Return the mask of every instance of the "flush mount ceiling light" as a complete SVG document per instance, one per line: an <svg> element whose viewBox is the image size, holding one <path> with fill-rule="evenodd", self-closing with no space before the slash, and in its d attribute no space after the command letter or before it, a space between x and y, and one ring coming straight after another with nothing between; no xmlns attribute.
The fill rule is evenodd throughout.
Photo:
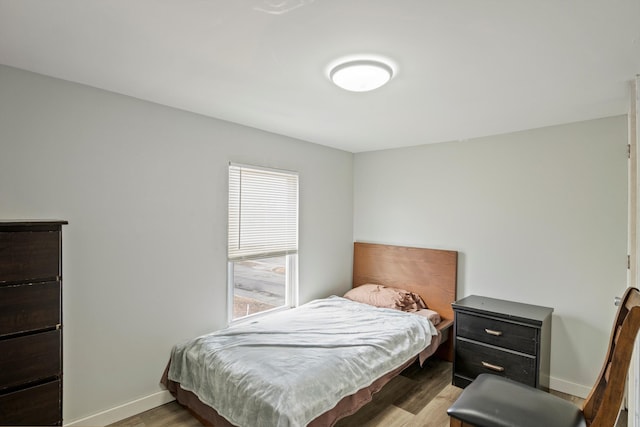
<svg viewBox="0 0 640 427"><path fill-rule="evenodd" d="M392 67L385 63L377 60L365 59L359 59L340 63L332 67L329 73L329 76L332 82L341 88L349 91L360 92L370 91L379 88L388 82L393 76L393 71Z"/></svg>

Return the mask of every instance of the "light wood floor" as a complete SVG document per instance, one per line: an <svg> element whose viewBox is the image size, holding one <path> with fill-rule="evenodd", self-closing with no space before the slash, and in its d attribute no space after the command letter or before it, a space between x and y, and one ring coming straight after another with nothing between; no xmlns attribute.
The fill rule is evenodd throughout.
<svg viewBox="0 0 640 427"><path fill-rule="evenodd" d="M429 359L422 368L414 364L388 383L380 392L376 394L371 402L352 415L338 421L335 427L449 427L449 422L446 410L455 400L462 390L451 384L451 363L435 359ZM172 402L113 424L108 427L197 427L202 426L190 413L176 402ZM582 399L560 393L552 392L578 405L582 404ZM626 417L618 422L618 427L626 427Z"/></svg>

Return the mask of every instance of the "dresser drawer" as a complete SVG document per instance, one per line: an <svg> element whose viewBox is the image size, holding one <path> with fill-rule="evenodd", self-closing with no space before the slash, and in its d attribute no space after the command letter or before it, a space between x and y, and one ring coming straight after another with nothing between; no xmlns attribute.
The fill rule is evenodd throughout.
<svg viewBox="0 0 640 427"><path fill-rule="evenodd" d="M18 285L0 286L0 336L54 327L61 323L61 295L60 282L53 281Z"/></svg>
<svg viewBox="0 0 640 427"><path fill-rule="evenodd" d="M536 354L538 332L536 328L481 316L458 312L456 315L456 333L458 337L462 337L532 355Z"/></svg>
<svg viewBox="0 0 640 427"><path fill-rule="evenodd" d="M35 279L55 279L60 273L60 232L35 231L33 232L0 232L0 283L4 282L23 281Z"/></svg>
<svg viewBox="0 0 640 427"><path fill-rule="evenodd" d="M0 368L0 390L21 385L28 382L60 376L61 370L61 330L55 330L47 332L7 339L0 341Z"/></svg>
<svg viewBox="0 0 640 427"><path fill-rule="evenodd" d="M462 339L458 339L456 343L456 353L455 358L456 370L455 374L472 379L482 373L490 373L506 377L537 388L536 379L536 359L525 355L517 354L489 346L475 343Z"/></svg>
<svg viewBox="0 0 640 427"><path fill-rule="evenodd" d="M59 379L51 382L9 393L0 396L0 425L13 425L17 426L36 425L61 425L61 385Z"/></svg>

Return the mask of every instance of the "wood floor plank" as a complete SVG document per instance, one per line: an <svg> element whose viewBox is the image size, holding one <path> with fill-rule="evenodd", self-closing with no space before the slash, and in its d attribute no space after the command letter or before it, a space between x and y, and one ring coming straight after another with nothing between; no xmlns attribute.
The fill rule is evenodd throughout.
<svg viewBox="0 0 640 427"><path fill-rule="evenodd" d="M412 371L406 374L414 381L415 385L413 389L408 392L398 396L393 404L415 415L424 408L426 404L434 398L445 387L452 382L452 367L451 363L437 359L427 360L422 369L416 364Z"/></svg>
<svg viewBox="0 0 640 427"><path fill-rule="evenodd" d="M384 408L375 418L368 420L364 420L362 424L348 424L352 426L373 427L378 427L382 426L389 427L405 427L414 419L414 415L402 409L392 405L391 405Z"/></svg>
<svg viewBox="0 0 640 427"><path fill-rule="evenodd" d="M462 389L449 384L442 389L439 393L424 406L420 412L416 414L410 425L412 426L433 427L449 427L449 419L446 411L457 398L462 391Z"/></svg>
<svg viewBox="0 0 640 427"><path fill-rule="evenodd" d="M198 427L202 424L180 405L175 401L172 406L164 405L164 411L148 411L144 413L143 420L145 424L144 427L152 426L155 427L169 427L179 425L183 427Z"/></svg>

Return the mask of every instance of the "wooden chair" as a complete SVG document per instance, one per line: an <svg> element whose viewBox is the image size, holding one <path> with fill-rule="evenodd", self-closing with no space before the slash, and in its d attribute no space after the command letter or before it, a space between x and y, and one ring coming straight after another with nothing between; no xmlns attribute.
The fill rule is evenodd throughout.
<svg viewBox="0 0 640 427"><path fill-rule="evenodd" d="M621 300L611 333L608 351L598 379L581 408L561 398L535 388L491 374L481 374L464 390L456 401L448 410L451 427L613 427L616 422L624 396L626 379L635 341L640 325L640 291L635 288L628 288Z"/></svg>

